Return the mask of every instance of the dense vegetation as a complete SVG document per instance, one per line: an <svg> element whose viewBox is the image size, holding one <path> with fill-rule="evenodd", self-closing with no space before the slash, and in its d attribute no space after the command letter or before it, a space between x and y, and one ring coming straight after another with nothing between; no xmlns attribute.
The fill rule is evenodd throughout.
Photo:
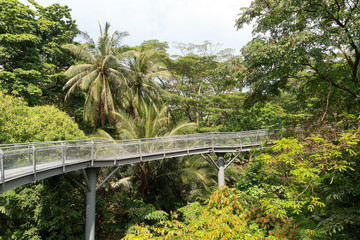
<svg viewBox="0 0 360 240"><path fill-rule="evenodd" d="M243 153L226 171L227 187L217 190L216 171L204 160L197 156L148 162L121 167L106 184L97 191L97 203L96 234L99 239L347 239L358 239L360 232L360 141L359 115L360 77L360 6L358 1L328 0L294 1L254 0L250 7L241 10L235 26L240 29L245 24L254 23L253 38L237 55L230 49L220 49L219 45L205 40L202 44L182 43L174 44L183 54L172 56L168 54L169 44L158 40L147 40L138 46L121 45L128 32L112 31L109 23L99 24L100 36L95 40L78 29L68 7L55 4L44 8L32 0L33 9L15 0L0 0L0 143L81 139L85 138L132 139L211 131L237 131L267 128L274 130L275 145L269 146L266 150ZM0 195L0 239L80 239L84 238L85 193L75 182L84 182L82 172L72 172L16 188ZM99 171L99 180L104 179L113 168L104 168ZM73 38L80 33L84 42L75 42Z"/></svg>

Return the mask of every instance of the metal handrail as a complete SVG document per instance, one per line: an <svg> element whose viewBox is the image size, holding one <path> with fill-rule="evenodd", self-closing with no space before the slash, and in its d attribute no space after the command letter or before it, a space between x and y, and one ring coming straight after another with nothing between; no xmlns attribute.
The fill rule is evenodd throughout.
<svg viewBox="0 0 360 240"><path fill-rule="evenodd" d="M95 140L87 139L81 140L59 141L40 142L5 144L0 144L0 179L1 183L6 182L7 176L13 170L23 167L31 167L35 178L38 171L43 168L47 163L49 167L54 162L57 167L60 163L64 170L67 164L71 164L71 161L83 162L90 161L92 167L95 161L99 161L111 159L115 161L118 159L124 159L137 156L142 160L144 156L154 154L163 154L164 158L169 153L176 151L184 151L188 153L195 148L207 148L213 152L215 148L227 146L235 146L242 149L245 146L259 145L268 138L269 131L265 129L262 130L256 130L240 132L225 132L191 134L187 135L167 136L152 138L135 139L125 140Z"/></svg>

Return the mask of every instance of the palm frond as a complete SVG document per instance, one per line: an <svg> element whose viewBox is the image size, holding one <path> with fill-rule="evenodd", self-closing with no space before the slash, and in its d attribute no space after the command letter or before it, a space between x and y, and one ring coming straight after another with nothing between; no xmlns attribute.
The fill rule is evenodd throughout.
<svg viewBox="0 0 360 240"><path fill-rule="evenodd" d="M123 38L130 35L129 34L128 32L121 32L115 31L111 37L110 42L110 44L114 50L118 47L119 47L122 42ZM116 51L113 51L115 52L111 52L114 54L116 54Z"/></svg>
<svg viewBox="0 0 360 240"><path fill-rule="evenodd" d="M131 189L134 187L133 180L134 177L132 176L127 176L129 177L125 177L117 180L115 182L111 182L111 186L114 188L118 187L122 187L126 190Z"/></svg>
<svg viewBox="0 0 360 240"><path fill-rule="evenodd" d="M66 44L62 46L62 48L67 49L73 53L77 58L91 62L94 62L95 60L93 56L88 52L84 46L80 45L68 44Z"/></svg>
<svg viewBox="0 0 360 240"><path fill-rule="evenodd" d="M64 90L70 87L70 86L77 85L78 85L79 82L82 78L83 77L87 74L87 72L83 72L81 73L80 73L76 75L67 81L67 83L63 86L63 90Z"/></svg>
<svg viewBox="0 0 360 240"><path fill-rule="evenodd" d="M87 32L82 31L80 34L80 35L85 41L89 46L90 47L95 48L96 45L95 42L90 36Z"/></svg>
<svg viewBox="0 0 360 240"><path fill-rule="evenodd" d="M78 89L78 88L77 84L73 84L67 92L65 96L65 102L70 96L70 94L71 96L73 92Z"/></svg>
<svg viewBox="0 0 360 240"><path fill-rule="evenodd" d="M87 94L84 106L84 119L92 123L96 124L100 113L103 125L105 123L106 115L110 123L112 122L112 113L115 109L114 92L120 93L117 89L120 86L126 85L125 77L122 71L122 66L116 57L118 52L117 48L121 42L122 38L128 35L128 33L115 31L110 37L109 33L110 25L107 21L103 29L99 23L100 36L96 43L86 32L82 32L82 36L86 42L81 45L67 44L62 46L74 53L77 58L87 60L90 64L81 64L70 67L66 73L67 77L70 78L65 85L63 89L70 88L67 93L66 98L77 89L83 90L87 90Z"/></svg>
<svg viewBox="0 0 360 240"><path fill-rule="evenodd" d="M172 136L181 134L185 132L193 131L196 126L196 124L194 123L184 122L186 123L179 124L168 133L167 136Z"/></svg>
<svg viewBox="0 0 360 240"><path fill-rule="evenodd" d="M111 55L107 55L104 59L102 63L102 68L110 68L117 69L115 68L120 67L120 64L115 56Z"/></svg>
<svg viewBox="0 0 360 240"><path fill-rule="evenodd" d="M95 67L91 64L77 64L79 65L74 65L69 68L65 73L65 76L69 78L73 78L72 77L84 72L88 72L93 70L94 68Z"/></svg>
<svg viewBox="0 0 360 240"><path fill-rule="evenodd" d="M87 90L91 84L96 78L99 74L98 70L96 70L98 69L94 70L85 76L83 76L79 82L79 88L82 90Z"/></svg>
<svg viewBox="0 0 360 240"><path fill-rule="evenodd" d="M117 85L116 87L128 87L128 84L124 75L119 71L115 69L110 68L109 71L109 82L113 82L118 84Z"/></svg>
<svg viewBox="0 0 360 240"><path fill-rule="evenodd" d="M135 139L137 138L136 129L135 125L133 121L125 111L121 111L119 112L114 112L115 117L117 118L119 123L118 126L119 131L123 136L124 139Z"/></svg>
<svg viewBox="0 0 360 240"><path fill-rule="evenodd" d="M98 140L106 140L113 141L114 139L111 135L104 130L99 128L98 128L95 133L89 135L90 140L91 139Z"/></svg>

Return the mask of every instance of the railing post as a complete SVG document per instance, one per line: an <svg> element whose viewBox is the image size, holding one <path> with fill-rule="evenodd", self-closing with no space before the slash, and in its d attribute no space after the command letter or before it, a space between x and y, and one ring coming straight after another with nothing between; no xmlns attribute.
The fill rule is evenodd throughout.
<svg viewBox="0 0 360 240"><path fill-rule="evenodd" d="M95 141L91 140L91 166L95 165L94 164L94 154L95 156L94 149L94 142Z"/></svg>
<svg viewBox="0 0 360 240"><path fill-rule="evenodd" d="M188 138L185 139L186 143L187 153L189 156L189 149Z"/></svg>
<svg viewBox="0 0 360 240"><path fill-rule="evenodd" d="M1 182L4 186L5 181L5 177L4 162L4 157L3 159L4 155L3 152L0 148L0 162L1 178Z"/></svg>
<svg viewBox="0 0 360 240"><path fill-rule="evenodd" d="M139 151L140 157L140 161L142 161L142 151L141 144L141 140L140 139L138 140L139 144L138 142L139 146Z"/></svg>
<svg viewBox="0 0 360 240"><path fill-rule="evenodd" d="M63 168L63 172L65 172L65 168L66 154L66 150L65 148L66 144L65 146L66 142L64 145L64 142L61 142L62 156L62 162Z"/></svg>
<svg viewBox="0 0 360 240"><path fill-rule="evenodd" d="M255 140L257 144L258 140L259 130L257 130L256 140Z"/></svg>
<svg viewBox="0 0 360 240"><path fill-rule="evenodd" d="M28 145L28 155L29 165L32 165L31 153L30 149L30 145Z"/></svg>
<svg viewBox="0 0 360 240"><path fill-rule="evenodd" d="M114 156L114 165L116 165L116 154L117 156L116 151L116 143L114 140L114 146L113 150Z"/></svg>
<svg viewBox="0 0 360 240"><path fill-rule="evenodd" d="M163 138L162 142L163 150L164 158L166 158L165 147L165 142Z"/></svg>
<svg viewBox="0 0 360 240"><path fill-rule="evenodd" d="M34 144L32 144L32 154L33 170L34 176L36 179L36 149Z"/></svg>
<svg viewBox="0 0 360 240"><path fill-rule="evenodd" d="M214 135L212 132L211 134L212 148L213 153L214 151Z"/></svg>

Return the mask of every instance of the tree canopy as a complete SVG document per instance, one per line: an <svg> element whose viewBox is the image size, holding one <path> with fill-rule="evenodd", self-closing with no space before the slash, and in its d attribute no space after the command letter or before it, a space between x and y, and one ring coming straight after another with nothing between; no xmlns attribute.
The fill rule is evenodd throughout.
<svg viewBox="0 0 360 240"><path fill-rule="evenodd" d="M71 17L70 10L67 6L61 6L58 4L54 4L47 7L42 7L34 1L28 1L34 6L35 10L15 0L0 0L0 86L3 92L23 97L30 105L62 101L63 94L58 92L59 86L64 82L63 69L71 64L72 60L67 53L61 46L72 41L78 32L75 22Z"/></svg>
<svg viewBox="0 0 360 240"><path fill-rule="evenodd" d="M299 85L300 89L311 85L312 89L307 88L308 92L315 88L319 91L327 93L333 88L341 93L341 98L350 98L358 104L359 90L359 66L360 62L359 21L359 3L355 1L341 1L337 0L325 1L292 1L254 0L248 8L243 8L235 25L240 28L246 24L254 23L253 33L254 37L242 51L244 60L243 85L249 87L252 92L252 99L260 101L269 96L275 94L279 95L281 90L287 90L294 84Z"/></svg>
<svg viewBox="0 0 360 240"><path fill-rule="evenodd" d="M79 128L78 126L66 113L59 110L53 106L42 106L30 107L24 102L16 98L3 94L5 93L0 92L0 144L11 143L29 142L52 141L79 139L84 139L85 135Z"/></svg>

